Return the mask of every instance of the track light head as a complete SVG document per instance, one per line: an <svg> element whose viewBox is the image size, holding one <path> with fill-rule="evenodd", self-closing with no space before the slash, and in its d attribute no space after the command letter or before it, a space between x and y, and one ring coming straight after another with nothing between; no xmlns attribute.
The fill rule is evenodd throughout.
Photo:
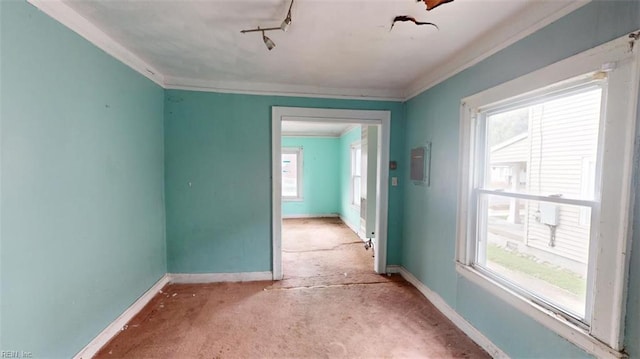
<svg viewBox="0 0 640 359"><path fill-rule="evenodd" d="M272 50L276 46L274 42L264 34L264 30L262 33L263 37L263 41L268 49L268 50Z"/></svg>
<svg viewBox="0 0 640 359"><path fill-rule="evenodd" d="M287 31L291 23L291 17L289 13L288 15L283 21L280 27L282 31Z"/></svg>
<svg viewBox="0 0 640 359"><path fill-rule="evenodd" d="M243 30L239 31L242 33L257 32L262 32L263 41L268 49L268 50L272 50L276 46L274 42L269 38L265 35L265 31L274 31L281 30L286 32L288 29L292 21L291 13L294 0L291 1L287 15L279 27L274 27L262 28L259 26L255 28ZM454 1L450 0L448 1Z"/></svg>
<svg viewBox="0 0 640 359"><path fill-rule="evenodd" d="M287 31L292 20L292 14L291 16L292 8L294 0L291 0L291 1L286 17L283 21L280 27L282 31Z"/></svg>

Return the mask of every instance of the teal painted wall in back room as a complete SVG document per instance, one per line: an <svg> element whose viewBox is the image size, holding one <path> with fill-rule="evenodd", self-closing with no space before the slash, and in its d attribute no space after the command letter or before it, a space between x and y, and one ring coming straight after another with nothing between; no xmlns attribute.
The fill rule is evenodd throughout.
<svg viewBox="0 0 640 359"><path fill-rule="evenodd" d="M271 271L271 106L391 110L391 158L402 163L401 154L404 135L402 121L402 103L394 102L244 95L174 90L166 90L165 95L165 184L167 220L168 272L185 273L200 273L262 271ZM388 264L399 264L402 208L400 201L402 197L402 187L389 187Z"/></svg>
<svg viewBox="0 0 640 359"><path fill-rule="evenodd" d="M0 109L1 179L0 197L1 219L0 295L1 337L0 350L24 350L32 353L34 358L68 358L73 356L166 273L163 184L163 89L107 54L24 1L4 1L0 2L0 66L2 105Z"/></svg>
<svg viewBox="0 0 640 359"><path fill-rule="evenodd" d="M585 352L457 274L454 263L456 224L460 99L591 48L640 28L640 1L593 1L578 10L415 97L406 103L406 136L404 156L408 156L410 148L428 142L432 142L431 187L416 186L406 179L409 171L405 167L402 264L422 282L438 294L453 308L494 343L512 357L576 358L588 356ZM638 230L640 223L640 211L636 208L628 303L627 308L626 350L633 357L640 358L640 249L640 237Z"/></svg>
<svg viewBox="0 0 640 359"><path fill-rule="evenodd" d="M283 217L290 216L337 215L339 211L340 194L339 181L339 138L321 137L282 137L282 147L303 147L303 165L304 169L303 180L303 201L289 201L283 200L282 205Z"/></svg>
<svg viewBox="0 0 640 359"><path fill-rule="evenodd" d="M341 156L340 169L341 167L340 182L340 191L341 195L340 200L340 212L343 220L353 228L360 228L360 214L359 207L355 207L351 205L351 145L355 142L361 140L361 126L358 126L340 137L339 145L339 149Z"/></svg>

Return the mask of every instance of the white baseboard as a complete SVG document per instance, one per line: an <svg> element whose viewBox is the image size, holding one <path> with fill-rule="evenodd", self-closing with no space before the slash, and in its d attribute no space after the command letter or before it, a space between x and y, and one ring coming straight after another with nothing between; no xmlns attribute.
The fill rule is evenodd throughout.
<svg viewBox="0 0 640 359"><path fill-rule="evenodd" d="M397 274L401 273L401 269L402 267L398 265L387 265L386 268L386 273L391 274Z"/></svg>
<svg viewBox="0 0 640 359"><path fill-rule="evenodd" d="M358 228L347 220L346 218L340 215L341 216L339 216L343 223L345 223L359 238L365 242L367 241L367 237L366 239L360 231L359 233L359 228Z"/></svg>
<svg viewBox="0 0 640 359"><path fill-rule="evenodd" d="M287 215L283 215L282 219L291 219L310 218L335 218L339 217L339 215L334 213L329 213L331 214L301 214Z"/></svg>
<svg viewBox="0 0 640 359"><path fill-rule="evenodd" d="M229 273L197 273L193 274L181 273L177 273L167 274L170 283L179 283L183 284L190 283L207 283L230 282L262 281L274 279L271 271L267 272L251 272Z"/></svg>
<svg viewBox="0 0 640 359"><path fill-rule="evenodd" d="M416 278L416 277L403 267L399 266L387 266L387 273L399 273L401 276L415 287L441 312L469 337L486 351L494 358L509 358L509 356L505 353L478 330L474 327L452 308L435 292L430 289Z"/></svg>
<svg viewBox="0 0 640 359"><path fill-rule="evenodd" d="M86 359L91 358L107 343L139 312L146 306L149 302L165 285L169 283L169 277L165 274L149 289L141 296L128 308L80 351L74 356L74 359Z"/></svg>

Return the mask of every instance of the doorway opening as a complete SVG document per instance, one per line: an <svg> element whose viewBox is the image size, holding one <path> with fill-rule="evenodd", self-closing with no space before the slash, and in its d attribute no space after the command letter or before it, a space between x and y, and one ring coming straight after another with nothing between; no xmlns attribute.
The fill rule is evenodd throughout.
<svg viewBox="0 0 640 359"><path fill-rule="evenodd" d="M388 172L390 121L390 111L347 110L274 107L272 111L273 243L273 279L278 280L283 279L283 249L288 260L294 257L305 259L318 257L313 265L319 271L335 262L336 256L344 255L355 263L367 263L377 273L386 273L386 236L387 232ZM326 250L341 250L330 255ZM370 249L365 255L363 247Z"/></svg>

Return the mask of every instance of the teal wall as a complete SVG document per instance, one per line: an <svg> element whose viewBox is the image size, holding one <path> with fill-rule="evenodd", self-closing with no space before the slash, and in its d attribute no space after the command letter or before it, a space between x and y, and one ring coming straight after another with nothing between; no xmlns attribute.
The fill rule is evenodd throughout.
<svg viewBox="0 0 640 359"><path fill-rule="evenodd" d="M339 138L322 137L282 137L282 147L303 147L303 201L282 201L282 208L283 216L291 216L302 215L306 216L335 215L339 213L340 192L339 183Z"/></svg>
<svg viewBox="0 0 640 359"><path fill-rule="evenodd" d="M594 1L552 24L406 102L406 136L404 156L409 156L410 148L428 142L432 142L431 187L417 186L405 179L402 265L411 272L493 342L512 357L586 357L584 352L500 300L459 276L454 267L456 224L459 130L459 108L461 99L588 49L640 28L640 1ZM639 303L640 273L640 250L632 251L626 342L628 352L634 357L640 357L640 307ZM637 228L640 223L640 212L636 211L634 246L640 246ZM405 178L408 177L408 169L404 167Z"/></svg>
<svg viewBox="0 0 640 359"><path fill-rule="evenodd" d="M356 228L360 228L360 213L359 209L351 205L351 145L355 142L361 140L361 126L358 126L340 137L339 141L340 163L340 214L344 221L352 227Z"/></svg>
<svg viewBox="0 0 640 359"><path fill-rule="evenodd" d="M0 3L0 65L2 104L0 109L1 177L0 199L1 217L0 239L1 247L1 337L0 350L22 350L32 352L34 357L71 358L166 273L163 196L163 89L113 58L24 1L4 1Z"/></svg>
<svg viewBox="0 0 640 359"><path fill-rule="evenodd" d="M402 126L402 103L392 102L243 95L174 90L166 90L165 95L165 174L167 222L168 272L187 273L271 271L271 106L389 110L392 114L392 135L391 158L396 159L401 155L404 132ZM398 264L400 257L402 187L390 187L388 263Z"/></svg>
<svg viewBox="0 0 640 359"><path fill-rule="evenodd" d="M455 273L454 267L459 105L460 99L535 70L640 28L640 1L595 1L403 104L394 102L241 95L170 90L165 91L26 3L3 0L0 9L0 350L28 350L36 356L69 357L75 354L167 271L180 273L266 271L271 270L271 106L388 110L392 111L391 160L398 161L399 169L389 174L399 178L400 187L389 187L388 264L402 264L505 352L514 357L586 357L586 353ZM631 252L625 343L631 358L640 358L640 249ZM415 186L407 179L409 149L429 141L433 143L431 187ZM640 190L637 194L633 244L640 246ZM344 167L349 161L340 156L339 194L348 200ZM334 207L346 217L350 215L342 199ZM337 141L339 154L351 144L346 138ZM165 242L164 206L167 218Z"/></svg>

